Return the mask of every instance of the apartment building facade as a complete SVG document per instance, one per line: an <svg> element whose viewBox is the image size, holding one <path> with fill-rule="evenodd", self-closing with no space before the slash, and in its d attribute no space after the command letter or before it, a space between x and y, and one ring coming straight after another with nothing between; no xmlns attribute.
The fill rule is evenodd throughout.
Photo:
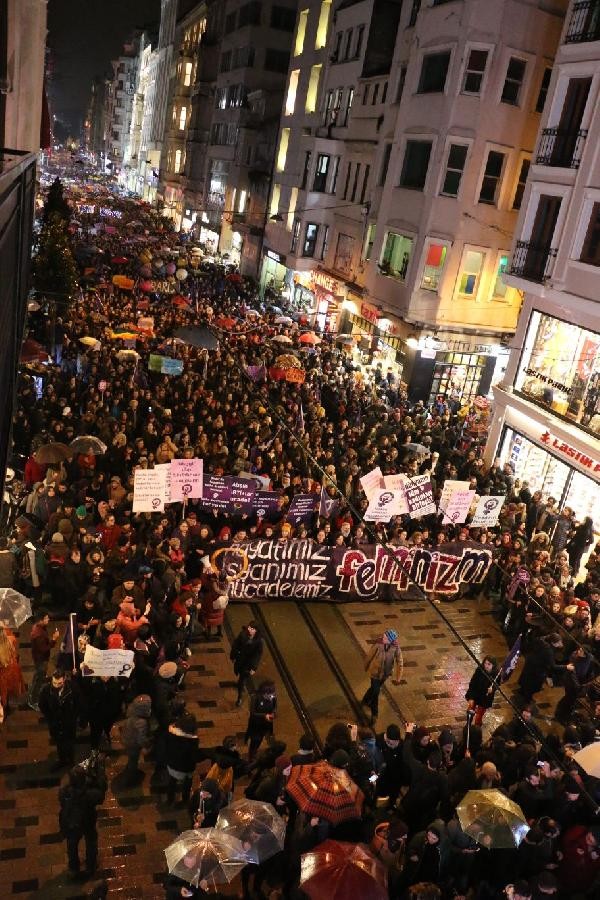
<svg viewBox="0 0 600 900"><path fill-rule="evenodd" d="M0 0L0 147L36 152L40 149L40 142L44 101L44 82L47 18L47 0Z"/></svg>
<svg viewBox="0 0 600 900"><path fill-rule="evenodd" d="M111 63L113 69L112 78L105 81L105 105L104 109L105 121L104 143L105 147L105 166L116 175L124 174L124 166L129 165L131 128L136 90L139 74L140 59L143 48L143 38L136 37L124 45L122 54Z"/></svg>
<svg viewBox="0 0 600 900"><path fill-rule="evenodd" d="M516 477L528 482L531 489L554 497L560 508L570 507L580 521L591 515L598 530L600 493L600 2L594 0L569 3L515 234L512 256L505 282L524 294L524 301L505 378L494 389L496 414L486 449L487 456L512 464Z"/></svg>
<svg viewBox="0 0 600 900"><path fill-rule="evenodd" d="M313 123L306 120L304 108L287 120L283 109L282 134L303 153L291 153L281 173L277 172L272 207L297 208L288 238L278 222L268 224L262 283L279 285L311 307L332 330L352 330L359 346L384 365L394 366L408 384L412 399L428 399L437 392L487 393L507 336L515 330L521 295L503 279L567 1L507 0L492 4L479 0L460 0L396 3L391 0L347 0L329 5L329 21L322 56L322 86ZM317 60L292 58L287 87L300 83ZM307 28L317 29L323 4L307 3ZM304 28L301 8L295 39ZM325 171L326 199L320 191Z"/></svg>

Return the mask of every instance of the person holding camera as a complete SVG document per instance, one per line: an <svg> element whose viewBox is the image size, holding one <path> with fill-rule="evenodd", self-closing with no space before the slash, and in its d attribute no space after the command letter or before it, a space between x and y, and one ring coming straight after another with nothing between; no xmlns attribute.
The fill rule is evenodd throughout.
<svg viewBox="0 0 600 900"><path fill-rule="evenodd" d="M59 789L59 822L60 830L67 843L68 865L69 871L75 879L87 879L96 871L98 843L97 824L97 806L103 803L107 786L103 757L94 752L88 760L70 770L68 777L68 783ZM83 837L85 844L85 868L82 874L79 854L79 843Z"/></svg>

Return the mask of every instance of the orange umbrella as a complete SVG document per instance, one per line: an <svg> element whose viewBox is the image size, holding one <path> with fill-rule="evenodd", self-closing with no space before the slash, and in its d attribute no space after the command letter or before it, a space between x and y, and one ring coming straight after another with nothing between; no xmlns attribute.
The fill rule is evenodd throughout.
<svg viewBox="0 0 600 900"><path fill-rule="evenodd" d="M346 900L346 898L360 898L360 900L388 900L387 873L385 867L370 851L365 844L355 844L331 840L326 840L311 851L302 855L300 883L302 890L312 900Z"/></svg>
<svg viewBox="0 0 600 900"><path fill-rule="evenodd" d="M317 345L322 342L320 337L311 332L306 332L301 335L299 339L299 343L306 344Z"/></svg>
<svg viewBox="0 0 600 900"><path fill-rule="evenodd" d="M232 329L237 323L236 319L229 317L221 316L216 318L214 324L221 328L226 329Z"/></svg>

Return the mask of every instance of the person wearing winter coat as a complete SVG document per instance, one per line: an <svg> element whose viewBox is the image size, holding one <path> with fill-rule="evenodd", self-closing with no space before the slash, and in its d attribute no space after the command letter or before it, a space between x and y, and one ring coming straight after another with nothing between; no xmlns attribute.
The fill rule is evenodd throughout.
<svg viewBox="0 0 600 900"><path fill-rule="evenodd" d="M107 785L103 763L96 758L92 765L87 767L77 766L70 771L68 781L59 791L59 801L60 805L59 820L60 829L67 842L68 864L70 873L75 877L79 876L81 864L79 856L79 843L83 837L85 844L85 877L89 877L94 873L97 863L98 839L96 824L98 819L96 807L104 801Z"/></svg>
<svg viewBox="0 0 600 900"><path fill-rule="evenodd" d="M223 596L227 601L225 585L221 584L215 575L202 577L202 590L200 596L200 606L199 621L204 630L207 641L211 639L211 629L215 627L215 638L219 639L222 635L222 628L224 616Z"/></svg>
<svg viewBox="0 0 600 900"><path fill-rule="evenodd" d="M408 780L407 772L403 759L403 744L399 727L394 722L387 727L385 731L377 735L376 740L382 762L376 787L376 796L383 798L387 797L390 808L395 805L403 785L407 784Z"/></svg>
<svg viewBox="0 0 600 900"><path fill-rule="evenodd" d="M595 888L596 894L589 893L589 896L597 896L597 890L600 885L600 828L596 826L588 828L584 825L576 825L568 830L562 837L561 846L562 858L557 872L559 884L568 895L576 885L579 893L585 894Z"/></svg>
<svg viewBox="0 0 600 900"><path fill-rule="evenodd" d="M129 786L135 784L143 777L143 773L138 769L139 758L142 750L150 748L152 741L149 721L152 711L152 704L150 696L142 694L136 697L129 706L125 721L121 727L121 740L127 755L127 763L123 773L124 783Z"/></svg>
<svg viewBox="0 0 600 900"><path fill-rule="evenodd" d="M54 765L56 769L69 765L73 765L77 722L81 708L81 701L76 682L66 676L62 670L56 670L52 675L51 680L43 686L39 696L39 708L46 720L50 737L55 741L58 755L58 762Z"/></svg>
<svg viewBox="0 0 600 900"><path fill-rule="evenodd" d="M116 621L117 623L117 630L122 634L125 644L128 649L133 649L140 627L150 622L145 615L140 615L139 610L135 608L132 598L126 597L120 604Z"/></svg>
<svg viewBox="0 0 600 900"><path fill-rule="evenodd" d="M486 711L492 707L494 699L495 688L492 683L498 675L498 667L495 658L490 656L485 656L481 664L474 672L469 683L465 696L469 709L475 711L472 724L481 727Z"/></svg>
<svg viewBox="0 0 600 900"><path fill-rule="evenodd" d="M413 830L425 827L426 823L434 818L440 804L444 804L448 798L448 779L446 773L440 770L441 766L441 754L437 746L433 745L425 763L420 762L414 755L412 751L412 742L405 738L403 749L403 760L410 773L410 787L402 802L403 817ZM414 730L414 723L408 723L405 731L408 738Z"/></svg>
<svg viewBox="0 0 600 900"><path fill-rule="evenodd" d="M187 804L189 800L193 775L199 757L198 734L198 726L195 717L189 713L184 713L168 726L166 741L166 761L169 778L167 788L167 801L170 806L175 802L175 794L180 789L182 801Z"/></svg>
<svg viewBox="0 0 600 900"><path fill-rule="evenodd" d="M249 749L248 758L250 762L253 760L260 745L265 737L270 738L273 734L273 724L277 707L276 687L272 681L265 681L260 684L257 690L251 697L248 722L244 741L249 742Z"/></svg>
<svg viewBox="0 0 600 900"><path fill-rule="evenodd" d="M376 643L365 664L365 669L370 675L370 686L363 696L361 703L369 707L371 712L371 726L375 723L378 716L380 690L387 679L392 675L394 685L398 685L402 676L403 666L403 659L401 650L398 643L398 636L396 631L389 629L384 632L380 641Z"/></svg>
<svg viewBox="0 0 600 900"><path fill-rule="evenodd" d="M90 742L93 750L97 750L102 740L110 745L112 727L120 716L123 702L123 693L122 686L117 678L102 676L81 678L86 713L90 728Z"/></svg>
<svg viewBox="0 0 600 900"><path fill-rule="evenodd" d="M238 677L236 706L241 706L243 692L250 677L256 673L262 657L264 647L262 638L255 622L251 621L243 627L231 646L230 658L234 665L234 674Z"/></svg>
<svg viewBox="0 0 600 900"><path fill-rule="evenodd" d="M541 690L547 678L555 674L556 668L555 653L562 648L563 644L560 634L553 633L544 638L538 637L532 647L526 654L525 663L519 679L520 692L526 701L531 701L535 693Z"/></svg>
<svg viewBox="0 0 600 900"><path fill-rule="evenodd" d="M201 782L199 789L192 794L188 805L193 829L215 827L219 812L226 805L227 800L215 780L207 778Z"/></svg>
<svg viewBox="0 0 600 900"><path fill-rule="evenodd" d="M425 882L441 885L446 875L449 862L449 848L444 824L442 820L434 820L426 829L415 834L408 844L407 851L407 863L405 873L407 886Z"/></svg>

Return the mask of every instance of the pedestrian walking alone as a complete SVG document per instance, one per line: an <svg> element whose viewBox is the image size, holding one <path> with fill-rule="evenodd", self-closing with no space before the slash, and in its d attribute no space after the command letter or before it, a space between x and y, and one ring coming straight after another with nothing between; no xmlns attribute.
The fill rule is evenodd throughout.
<svg viewBox="0 0 600 900"><path fill-rule="evenodd" d="M90 877L96 869L98 845L97 822L97 812L96 807L104 801L107 785L103 759L94 753L84 765L75 766L69 773L68 783L60 788L59 795L60 808L59 815L60 830L67 842L68 864L69 871L73 877L77 879ZM83 837L85 844L85 871L81 873L81 864L79 856L79 843Z"/></svg>
<svg viewBox="0 0 600 900"><path fill-rule="evenodd" d="M68 765L73 765L74 760L76 729L81 706L80 696L76 683L61 670L56 670L52 675L51 680L42 687L39 698L39 708L46 720L50 737L56 744L58 760L52 767L58 769Z"/></svg>
<svg viewBox="0 0 600 900"><path fill-rule="evenodd" d="M398 643L398 635L396 631L388 628L383 634L381 639L375 645L365 664L365 669L370 675L370 686L363 696L361 703L369 707L371 712L371 726L376 722L379 710L379 697L382 686L389 677L393 674L393 684L398 685L402 676L403 668L403 659L401 650Z"/></svg>
<svg viewBox="0 0 600 900"><path fill-rule="evenodd" d="M249 761L253 761L257 751L264 738L272 739L273 733L273 724L277 707L276 687L272 681L264 681L259 685L258 689L251 697L249 718L245 737L245 741L249 743L249 752L248 757Z"/></svg>
<svg viewBox="0 0 600 900"><path fill-rule="evenodd" d="M471 677L465 697L468 702L468 709L474 711L473 725L481 727L484 715L493 704L495 692L497 685L493 683L498 675L498 668L496 660L492 657L486 656Z"/></svg>
<svg viewBox="0 0 600 900"><path fill-rule="evenodd" d="M256 673L262 656L264 647L262 638L258 631L256 622L252 621L244 626L234 641L231 648L230 657L234 665L234 673L238 677L236 706L241 706L243 692L250 677Z"/></svg>

